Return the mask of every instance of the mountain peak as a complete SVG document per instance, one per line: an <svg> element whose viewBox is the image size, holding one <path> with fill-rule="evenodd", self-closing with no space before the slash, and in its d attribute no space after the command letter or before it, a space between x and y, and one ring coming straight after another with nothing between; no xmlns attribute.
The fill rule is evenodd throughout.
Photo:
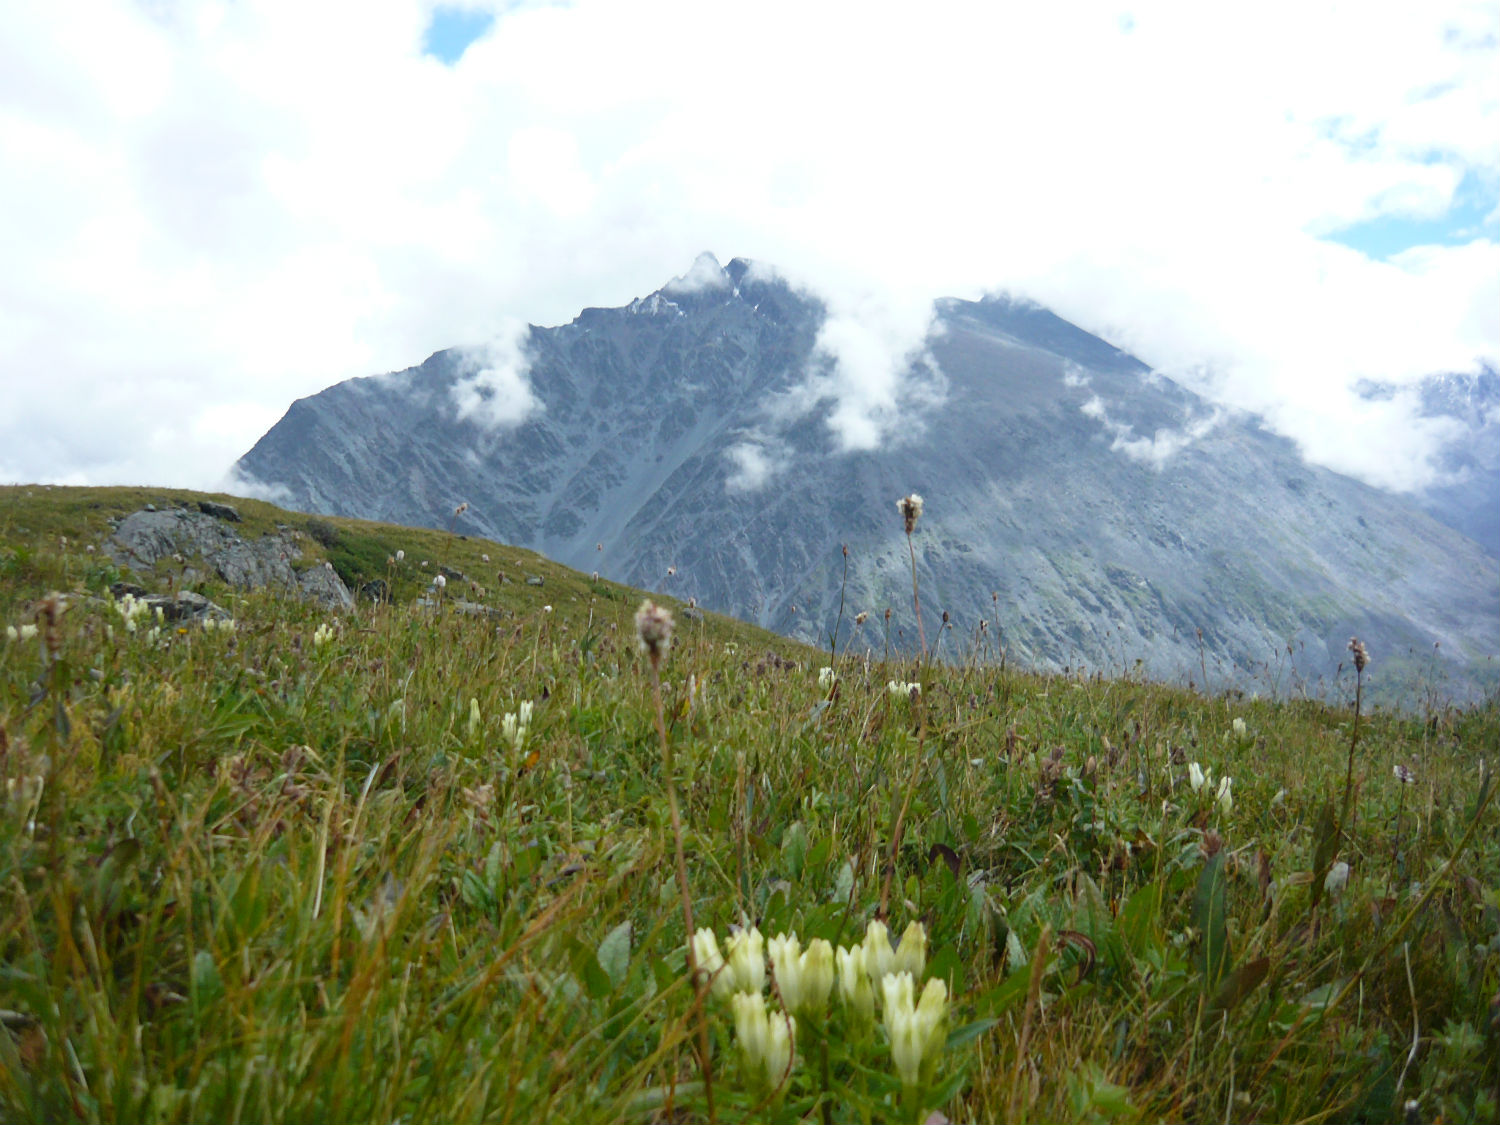
<svg viewBox="0 0 1500 1125"><path fill-rule="evenodd" d="M708 290L733 288L733 282L712 252L704 251L698 255L686 274L673 279L662 288L661 292L669 295L692 294Z"/></svg>

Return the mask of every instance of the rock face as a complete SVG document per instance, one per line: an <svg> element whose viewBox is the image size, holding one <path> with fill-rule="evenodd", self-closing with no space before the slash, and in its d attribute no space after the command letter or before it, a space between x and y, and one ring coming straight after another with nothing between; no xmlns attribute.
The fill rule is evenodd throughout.
<svg viewBox="0 0 1500 1125"><path fill-rule="evenodd" d="M198 556L226 582L242 590L268 586L295 591L327 608L339 610L353 607L353 598L338 576L324 564L298 572L290 563L302 554L295 542L281 535L268 535L250 542L242 538L215 515L178 509L161 511L152 509L136 512L121 521L108 544L115 564L127 567L152 567L161 559L175 555Z"/></svg>
<svg viewBox="0 0 1500 1125"><path fill-rule="evenodd" d="M877 448L844 451L829 426L833 404L808 390L829 362L815 350L823 306L741 259L709 270L701 258L692 277L619 309L589 309L564 327L531 329L525 345L536 408L517 424L486 428L458 410L476 366L469 353L449 349L402 373L344 382L296 403L238 466L303 510L446 528L528 546L578 569L665 591L825 646L844 604L839 645L883 652L886 606L893 652L916 649L909 556L894 500L916 490L928 503L913 540L927 636L946 658L999 653L1034 667L1095 669L1269 692L1333 693L1349 636L1358 633L1376 657L1378 691L1409 698L1426 687L1467 699L1494 685L1500 641L1500 561L1408 501L1303 462L1294 448L1247 417L1226 414L1108 344L1036 306L1000 299L939 302L933 334L908 371L892 427Z"/></svg>
<svg viewBox="0 0 1500 1125"><path fill-rule="evenodd" d="M1487 369L1478 374L1452 374L1428 378L1420 388L1422 413L1428 417L1452 419L1460 427L1457 437L1442 451L1441 466L1450 476L1417 498L1425 510L1479 542L1493 555L1500 556L1500 373Z"/></svg>

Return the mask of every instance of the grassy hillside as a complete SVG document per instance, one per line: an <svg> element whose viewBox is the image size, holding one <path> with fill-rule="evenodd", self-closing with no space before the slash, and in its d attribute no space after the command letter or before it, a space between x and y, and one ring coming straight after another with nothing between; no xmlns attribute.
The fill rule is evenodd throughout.
<svg viewBox="0 0 1500 1125"><path fill-rule="evenodd" d="M284 594L197 586L235 617L232 629L129 621L108 590L121 577L101 551L113 516L201 497L166 490L33 488L0 488L0 628L0 761L0 1120L215 1121L884 1120L1136 1121L1396 1121L1412 1098L1423 1121L1500 1120L1500 841L1489 773L1500 741L1498 709L1367 716L1311 704L1213 699L1129 680L1041 678L981 664L883 666L820 653L674 602L676 634L657 675L635 642L638 592L580 575L508 546L350 520L318 520L235 498L247 536L281 527L301 532L306 564L327 559L354 581L387 580L394 597L336 619ZM764 975L759 1002L730 999L730 983L754 984L748 940L701 995L689 977L682 877L696 927L712 928L727 957L734 924L883 957L867 924L922 925L895 956L934 988L914 1015L866 974L828 985L819 954ZM791 1067L771 1066L779 1008L799 1005ZM132 580L150 588L180 587L188 558ZM438 567L455 575L435 605L423 597ZM491 612L457 612L457 595Z"/></svg>

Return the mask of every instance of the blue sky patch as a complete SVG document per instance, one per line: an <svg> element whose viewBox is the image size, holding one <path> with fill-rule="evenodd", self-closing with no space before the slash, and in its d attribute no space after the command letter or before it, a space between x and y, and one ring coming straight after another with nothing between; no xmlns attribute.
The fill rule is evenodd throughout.
<svg viewBox="0 0 1500 1125"><path fill-rule="evenodd" d="M432 56L450 66L457 62L467 48L490 29L494 22L493 13L466 10L450 7L437 7L424 36L424 53Z"/></svg>
<svg viewBox="0 0 1500 1125"><path fill-rule="evenodd" d="M1358 223L1326 235L1327 239L1355 249L1373 260L1385 260L1415 246L1428 245L1460 245L1484 236L1496 237L1497 233L1493 226L1486 230L1485 219L1495 211L1498 201L1492 188L1487 190L1476 176L1469 174L1464 177L1447 212L1437 217L1384 216Z"/></svg>

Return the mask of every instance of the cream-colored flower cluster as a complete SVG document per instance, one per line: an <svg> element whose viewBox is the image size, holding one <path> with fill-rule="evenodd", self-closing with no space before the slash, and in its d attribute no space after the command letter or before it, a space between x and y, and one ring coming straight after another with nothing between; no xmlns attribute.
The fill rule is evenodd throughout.
<svg viewBox="0 0 1500 1125"><path fill-rule="evenodd" d="M113 603L115 608L122 618L127 633L135 633L143 618L148 623L152 617L152 607L144 600L127 593ZM159 625L164 619L161 607L155 609L155 620Z"/></svg>
<svg viewBox="0 0 1500 1125"><path fill-rule="evenodd" d="M518 754L522 748L526 740L533 713L533 704L530 700L521 702L516 713L508 712L504 714L501 726L502 736Z"/></svg>
<svg viewBox="0 0 1500 1125"><path fill-rule="evenodd" d="M33 639L38 635L38 627L34 624L24 624L18 627L14 626L7 626L6 631L7 638L12 641L21 641Z"/></svg>
<svg viewBox="0 0 1500 1125"><path fill-rule="evenodd" d="M888 681L887 687L889 694L894 697L910 698L914 695L921 695L921 683L913 682L905 682L897 680Z"/></svg>
<svg viewBox="0 0 1500 1125"><path fill-rule="evenodd" d="M796 934L779 934L767 942L756 927L732 930L721 949L712 929L699 929L691 941L697 970L716 999L728 1001L733 1013L736 1039L751 1080L776 1089L795 1067L798 1026L822 1029L829 1013L830 998L836 991L852 1038L864 1038L874 1028L877 998L895 1069L903 1084L914 1088L928 1076L944 1042L948 995L944 981L928 980L918 999L915 988L926 968L928 937L921 922L910 923L894 947L885 923L871 920L860 945L835 948L825 939L812 939L804 949ZM768 1009L763 995L768 955L772 979L783 1010Z"/></svg>
<svg viewBox="0 0 1500 1125"><path fill-rule="evenodd" d="M1189 786L1195 794L1205 792L1213 787L1211 769L1206 771L1196 761L1189 764ZM1232 812L1233 806L1232 788L1233 779L1226 775L1220 781L1215 792L1214 800L1222 814L1227 816Z"/></svg>
<svg viewBox="0 0 1500 1125"><path fill-rule="evenodd" d="M322 648L332 640L335 635L335 630L326 622L319 625L313 635L312 641L315 648Z"/></svg>

